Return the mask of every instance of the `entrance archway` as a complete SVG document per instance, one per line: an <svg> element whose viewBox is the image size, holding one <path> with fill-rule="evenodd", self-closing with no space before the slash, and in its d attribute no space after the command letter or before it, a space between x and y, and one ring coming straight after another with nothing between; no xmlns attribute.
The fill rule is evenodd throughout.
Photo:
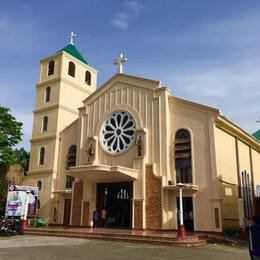
<svg viewBox="0 0 260 260"><path fill-rule="evenodd" d="M132 208L133 186L133 182L122 182L118 183L97 183L97 203L96 207L101 217L101 211L104 206L107 212L106 227L131 228L132 226Z"/></svg>

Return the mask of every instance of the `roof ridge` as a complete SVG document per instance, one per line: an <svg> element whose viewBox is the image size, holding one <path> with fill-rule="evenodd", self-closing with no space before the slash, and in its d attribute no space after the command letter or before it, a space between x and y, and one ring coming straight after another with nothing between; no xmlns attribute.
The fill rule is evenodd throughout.
<svg viewBox="0 0 260 260"><path fill-rule="evenodd" d="M57 52L59 52L64 51L71 55L77 59L81 61L86 64L88 64L87 60L85 59L75 46L74 44L69 44L62 49Z"/></svg>

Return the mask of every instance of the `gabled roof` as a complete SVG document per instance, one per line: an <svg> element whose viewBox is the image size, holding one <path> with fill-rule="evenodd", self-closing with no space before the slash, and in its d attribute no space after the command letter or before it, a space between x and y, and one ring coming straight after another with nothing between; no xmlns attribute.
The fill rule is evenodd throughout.
<svg viewBox="0 0 260 260"><path fill-rule="evenodd" d="M76 45L70 44L67 45L67 46L57 52L59 52L64 51L71 55L77 59L81 61L86 64L88 64L88 62L86 60L77 49L75 46Z"/></svg>
<svg viewBox="0 0 260 260"><path fill-rule="evenodd" d="M166 88L160 87L161 83L159 80L155 80L147 78L131 75L124 73L116 73L115 75L108 80L102 85L98 88L84 100L83 99L83 103L89 102L102 93L103 93L107 90L113 86L113 83L120 82L127 82L127 80L129 84L129 80L134 80L136 85L137 82L139 82L139 84L135 86L138 86L144 88L153 89L151 90L160 89L162 90ZM146 84L144 84L142 83L146 82Z"/></svg>
<svg viewBox="0 0 260 260"><path fill-rule="evenodd" d="M254 137L260 141L260 130L257 131L251 135L255 136Z"/></svg>

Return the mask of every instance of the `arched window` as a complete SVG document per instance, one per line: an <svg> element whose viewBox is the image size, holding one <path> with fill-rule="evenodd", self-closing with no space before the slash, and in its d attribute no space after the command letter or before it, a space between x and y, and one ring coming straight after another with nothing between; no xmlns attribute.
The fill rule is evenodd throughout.
<svg viewBox="0 0 260 260"><path fill-rule="evenodd" d="M45 154L45 148L43 147L40 148L39 161L39 165L43 165L44 164Z"/></svg>
<svg viewBox="0 0 260 260"><path fill-rule="evenodd" d="M176 183L192 183L192 171L191 150L191 140L189 131L185 129L181 129L176 132L175 139L175 146L174 151L175 161L176 179Z"/></svg>
<svg viewBox="0 0 260 260"><path fill-rule="evenodd" d="M85 82L86 84L91 85L91 73L88 71L86 71L85 76Z"/></svg>
<svg viewBox="0 0 260 260"><path fill-rule="evenodd" d="M120 189L120 190L117 195L117 199L130 199L129 193L128 193L126 189Z"/></svg>
<svg viewBox="0 0 260 260"><path fill-rule="evenodd" d="M54 67L55 63L54 60L51 60L48 65L48 76L54 74Z"/></svg>
<svg viewBox="0 0 260 260"><path fill-rule="evenodd" d="M39 180L37 183L38 190L41 191L42 187L42 182Z"/></svg>
<svg viewBox="0 0 260 260"><path fill-rule="evenodd" d="M50 100L51 88L48 86L45 90L45 102L49 102Z"/></svg>
<svg viewBox="0 0 260 260"><path fill-rule="evenodd" d="M66 168L69 169L71 167L76 165L76 161L77 147L76 145L71 145L69 149L67 159L67 163Z"/></svg>
<svg viewBox="0 0 260 260"><path fill-rule="evenodd" d="M70 76L75 77L75 64L73 62L69 62L68 73Z"/></svg>
<svg viewBox="0 0 260 260"><path fill-rule="evenodd" d="M48 117L46 116L44 116L42 122L42 132L47 132L48 124Z"/></svg>

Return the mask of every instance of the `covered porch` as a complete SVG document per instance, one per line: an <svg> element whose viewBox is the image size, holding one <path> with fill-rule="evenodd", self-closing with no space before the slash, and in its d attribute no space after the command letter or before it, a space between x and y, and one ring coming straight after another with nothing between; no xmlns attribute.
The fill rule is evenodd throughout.
<svg viewBox="0 0 260 260"><path fill-rule="evenodd" d="M75 226L84 226L88 227L91 226L92 216L93 212L97 210L99 214L99 220L98 224L101 225L101 220L100 218L103 207L107 212L106 225L113 227L118 227L131 228L134 226L133 219L133 185L134 181L138 179L138 172L137 170L119 166L98 165L94 165L86 165L71 167L70 170L69 175L76 178L72 191L72 212L70 225Z"/></svg>

